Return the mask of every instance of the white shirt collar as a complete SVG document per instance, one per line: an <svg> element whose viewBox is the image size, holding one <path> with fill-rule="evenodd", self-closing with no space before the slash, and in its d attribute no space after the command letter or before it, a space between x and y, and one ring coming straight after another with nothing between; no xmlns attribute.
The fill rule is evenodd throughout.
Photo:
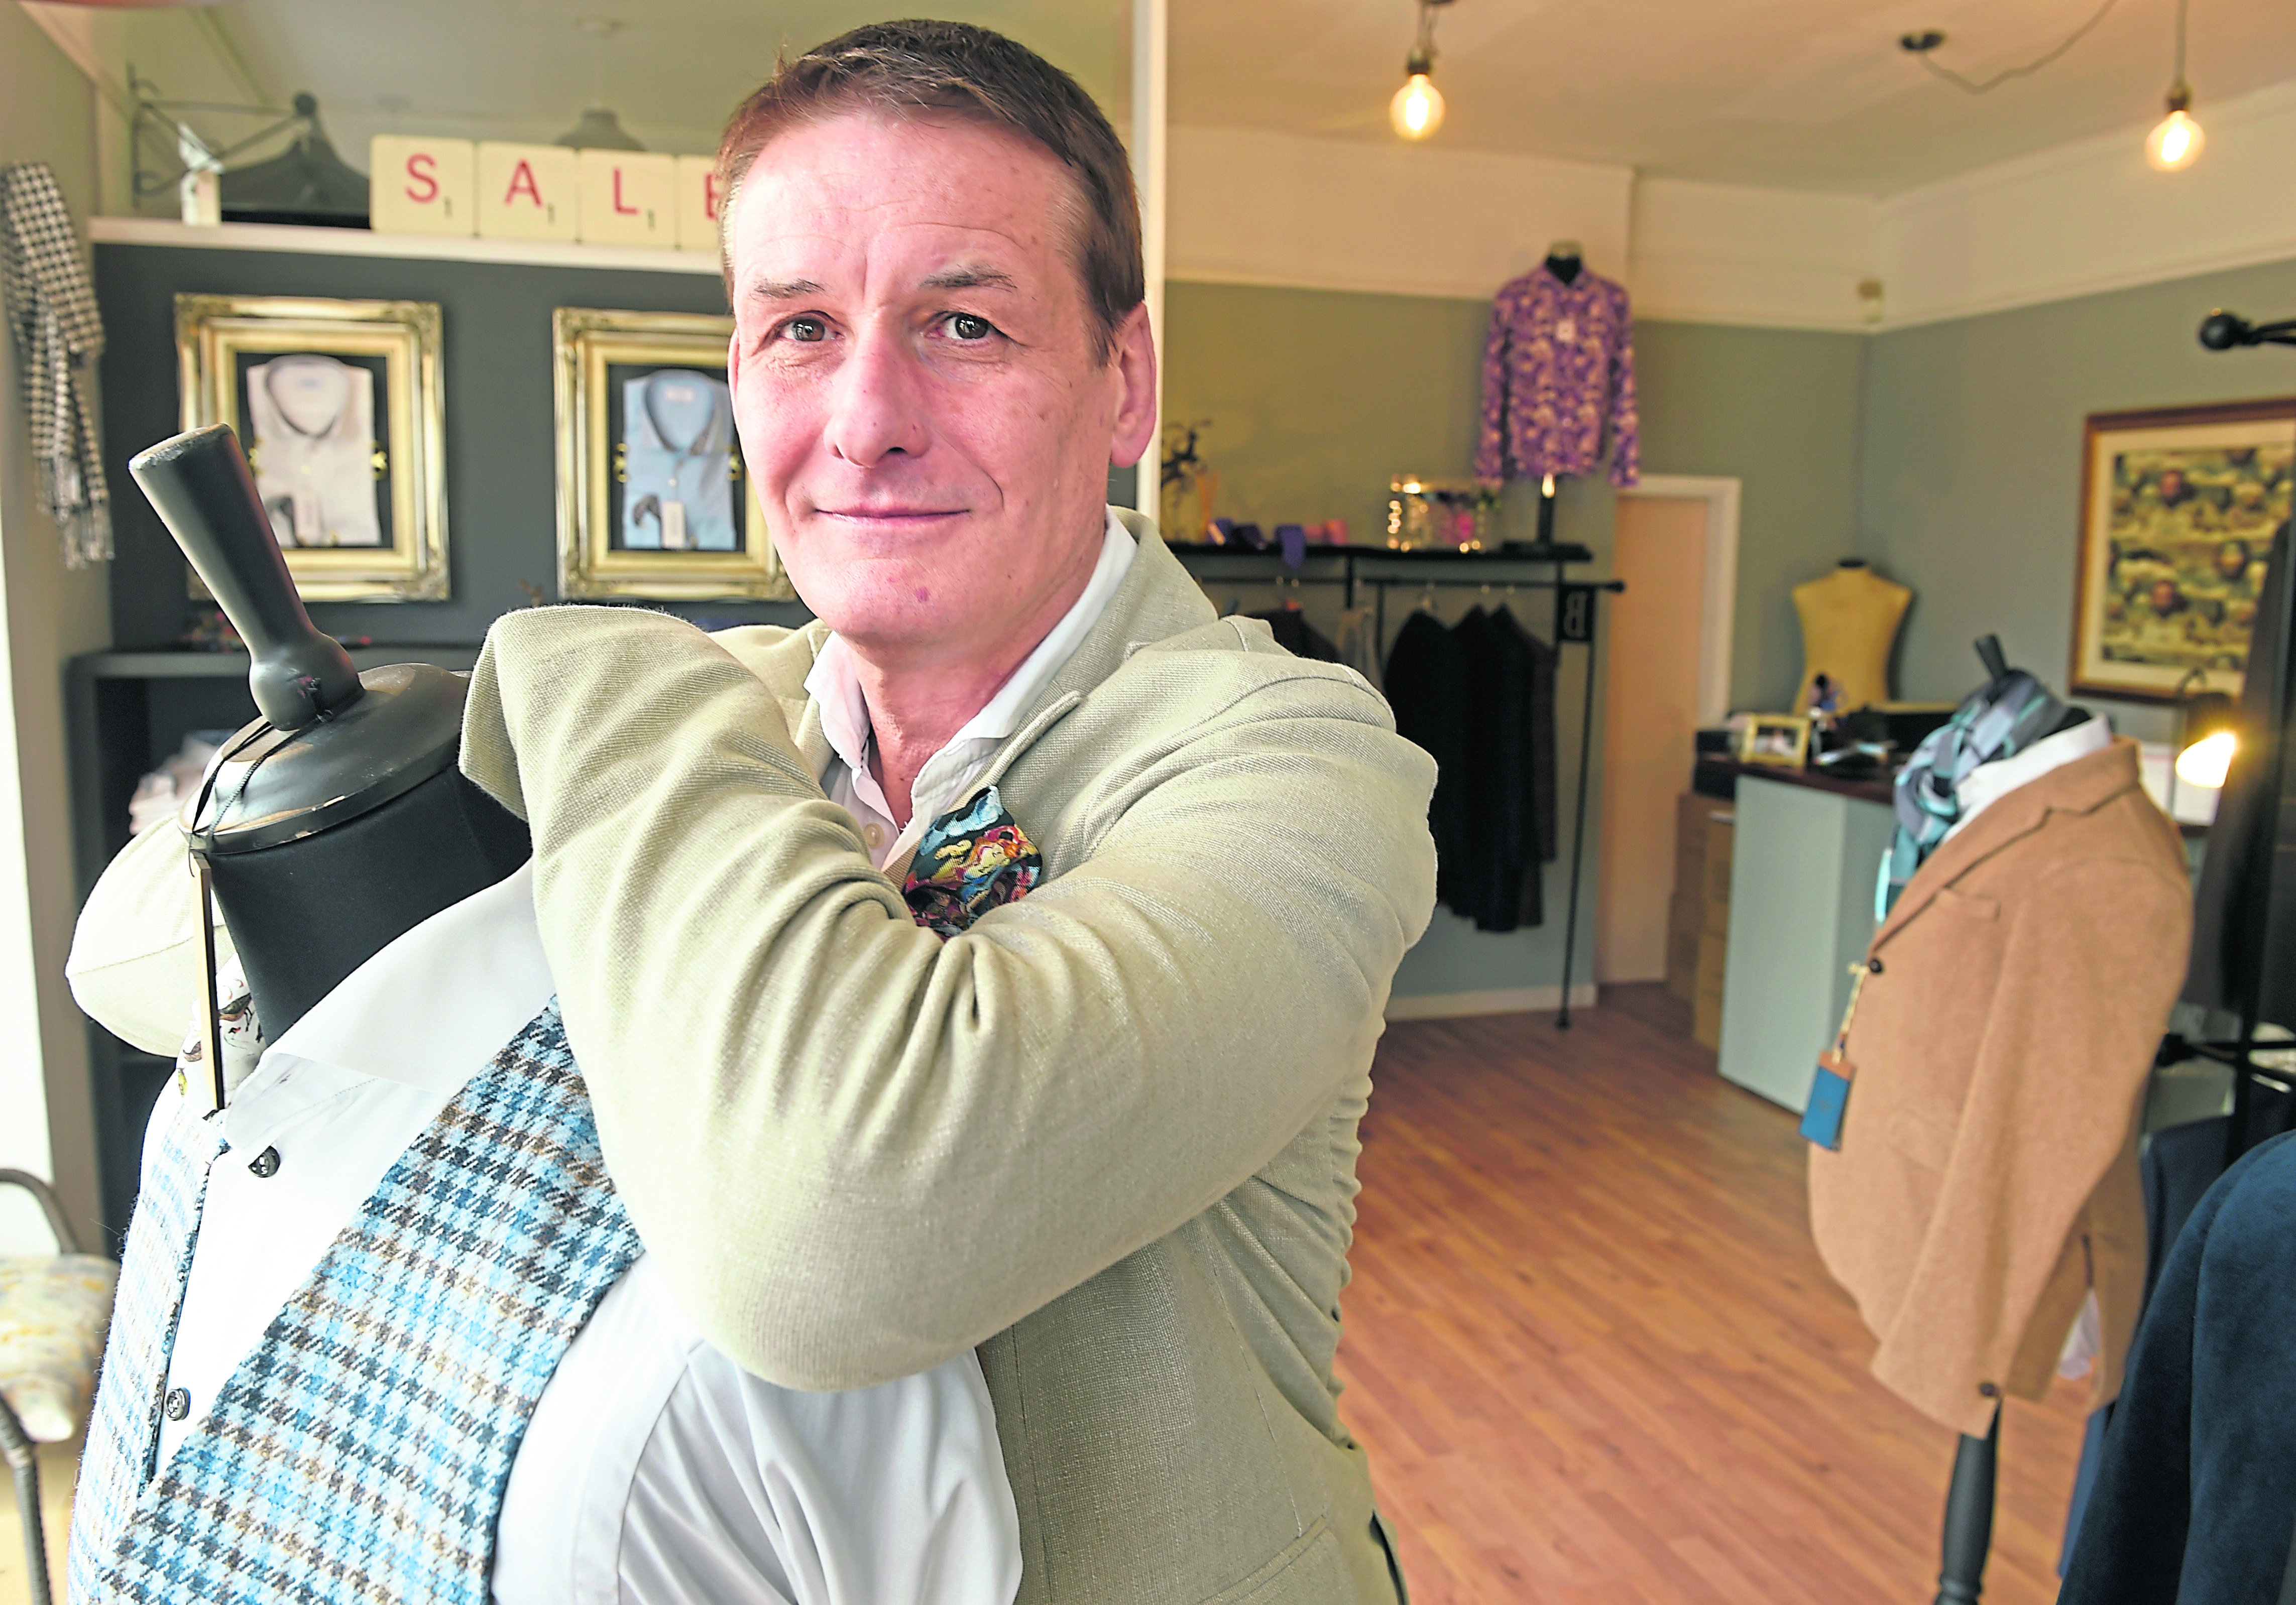
<svg viewBox="0 0 2296 1605"><path fill-rule="evenodd" d="M225 1134L234 1148L261 1148L266 1133L287 1118L360 1078L379 1078L452 1094L539 1012L555 990L536 922L530 862L497 883L430 917L370 957L270 1044L227 1107Z"/></svg>
<svg viewBox="0 0 2296 1605"><path fill-rule="evenodd" d="M1103 547L1092 577L1074 604L989 700L922 769L913 788L913 819L905 837L914 833L915 820L931 820L959 799L951 795L969 780L982 750L1013 735L1024 715L1095 625L1121 585L1137 552L1137 543L1111 508L1107 512ZM837 759L847 769L857 798L889 820L892 810L869 769L872 723L848 644L833 634L824 644L804 685L820 709L824 733Z"/></svg>
<svg viewBox="0 0 2296 1605"><path fill-rule="evenodd" d="M2104 718L2093 714L2078 725L2047 737L2013 757L1980 765L1961 781L1956 790L1960 807L1959 817L1947 834L1948 839L1994 802L2045 774L2109 746L2113 737L2110 726Z"/></svg>

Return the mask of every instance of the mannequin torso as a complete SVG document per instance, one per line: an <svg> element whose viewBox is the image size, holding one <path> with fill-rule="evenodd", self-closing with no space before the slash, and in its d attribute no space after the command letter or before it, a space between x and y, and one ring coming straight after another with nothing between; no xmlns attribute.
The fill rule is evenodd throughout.
<svg viewBox="0 0 2296 1605"><path fill-rule="evenodd" d="M1797 712L1808 710L1814 677L1824 673L1841 690L1841 708L1849 712L1889 700L1888 663L1896 634L1913 595L1909 589L1881 577L1860 562L1847 561L1830 574L1794 588L1792 594L1800 618L1805 643L1805 668L1794 706Z"/></svg>

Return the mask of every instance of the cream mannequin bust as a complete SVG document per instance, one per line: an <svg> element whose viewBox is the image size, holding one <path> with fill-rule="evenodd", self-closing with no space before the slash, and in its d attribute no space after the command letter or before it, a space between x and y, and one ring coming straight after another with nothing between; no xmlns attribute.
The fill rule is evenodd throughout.
<svg viewBox="0 0 2296 1605"><path fill-rule="evenodd" d="M1910 589L1879 577L1859 559L1845 559L1834 571L1794 588L1792 594L1800 617L1805 645L1805 667L1793 710L1808 711L1813 679L1822 672L1841 691L1840 708L1846 712L1889 700L1888 661L1896 635L1913 594Z"/></svg>

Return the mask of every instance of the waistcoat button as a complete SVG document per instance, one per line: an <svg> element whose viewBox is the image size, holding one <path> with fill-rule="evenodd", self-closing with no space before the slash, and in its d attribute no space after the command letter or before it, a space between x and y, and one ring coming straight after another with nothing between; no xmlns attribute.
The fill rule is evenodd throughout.
<svg viewBox="0 0 2296 1605"><path fill-rule="evenodd" d="M267 1146L249 1165L250 1171L259 1179L267 1179L276 1174L280 1167L281 1158L275 1147Z"/></svg>
<svg viewBox="0 0 2296 1605"><path fill-rule="evenodd" d="M190 1401L188 1392L180 1387L168 1390L164 1399L164 1409L168 1420L178 1421L185 1420L190 1413Z"/></svg>
<svg viewBox="0 0 2296 1605"><path fill-rule="evenodd" d="M1884 972L1885 966L1883 962L1879 956L1869 958L1867 964L1868 973L1874 975L1879 975Z"/></svg>
<svg viewBox="0 0 2296 1605"><path fill-rule="evenodd" d="M1997 1385L1989 1381L1983 1381L1977 1386L1980 1396L1988 1398L1997 1398L2001 1393Z"/></svg>

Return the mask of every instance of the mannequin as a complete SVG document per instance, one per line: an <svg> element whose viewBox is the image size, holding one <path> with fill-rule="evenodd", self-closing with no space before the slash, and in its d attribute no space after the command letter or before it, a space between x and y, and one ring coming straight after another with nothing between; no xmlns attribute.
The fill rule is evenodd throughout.
<svg viewBox="0 0 2296 1605"><path fill-rule="evenodd" d="M2000 1399L2043 1396L2066 1355L2068 1333L2094 1302L2095 1404L2112 1399L2143 1295L2147 1249L2134 1129L2143 1088L2185 970L2192 905L2181 840L2140 785L2134 744L2006 665L1991 637L1978 644L1990 678L1899 772L1897 838L1885 865L1882 917L1836 1042L1818 1073L1833 1077L1831 1130L1810 1128L1811 1227L1822 1257L1879 1340L1872 1371L1884 1385L1960 1437L1947 1510L1939 1602L1976 1601L1989 1542Z"/></svg>
<svg viewBox="0 0 2296 1605"><path fill-rule="evenodd" d="M1897 632L1912 598L1911 590L1875 575L1861 558L1845 558L1834 571L1795 588L1792 594L1800 620L1805 643L1805 667L1793 711L1808 711L1813 680L1823 672L1841 689L1842 711L1851 711L1889 700L1888 665Z"/></svg>
<svg viewBox="0 0 2296 1605"><path fill-rule="evenodd" d="M464 680L427 665L398 665L357 676L340 646L315 629L297 596L244 460L227 428L215 426L169 440L135 459L130 470L251 649L250 685L265 722L239 733L184 823L195 857L206 864L266 1036L275 1041L320 998L398 935L509 874L531 853L525 825L464 779L455 766Z"/></svg>
<svg viewBox="0 0 2296 1605"><path fill-rule="evenodd" d="M406 664L356 675L340 648L311 627L266 527L244 457L223 428L179 437L134 460L130 469L251 649L258 720L234 739L182 823L132 842L92 892L75 947L135 946L146 927L116 916L173 904L185 848L235 933L265 1042L244 1080L224 1077L215 1010L153 1114L75 1508L73 1599L481 1599L529 1605L580 1598L765 1598L806 1559L840 1581L824 1598L962 1605L1013 1599L1021 1572L1016 1519L976 1355L851 1394L795 1394L743 1372L690 1327L655 1273L610 1180L533 911L525 827L466 784L457 770L463 678ZM213 946L205 912L148 974L155 995L181 997L186 951L208 949L200 981L214 989Z"/></svg>
<svg viewBox="0 0 2296 1605"><path fill-rule="evenodd" d="M1550 273L1566 285L1575 284L1583 268L1583 247L1576 240L1561 239L1551 242L1544 261Z"/></svg>

